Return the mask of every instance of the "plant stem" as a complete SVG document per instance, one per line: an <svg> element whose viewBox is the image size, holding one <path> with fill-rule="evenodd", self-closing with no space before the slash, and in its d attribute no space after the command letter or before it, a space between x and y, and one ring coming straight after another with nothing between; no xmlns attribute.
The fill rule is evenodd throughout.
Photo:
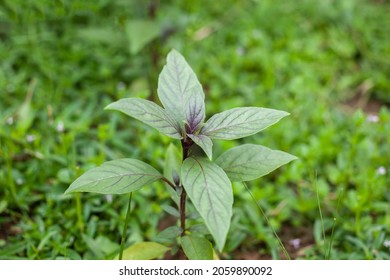
<svg viewBox="0 0 390 280"><path fill-rule="evenodd" d="M331 234L330 238L329 247L328 253L325 259L328 260L330 260L332 248L333 241L334 237L334 233L336 222L336 218L334 218L332 228Z"/></svg>
<svg viewBox="0 0 390 280"><path fill-rule="evenodd" d="M324 258L326 258L326 239L324 223L323 218L321 206L319 194L317 183L317 169L315 172L315 178L313 179L316 193L317 201L319 212L321 222L322 234L324 245Z"/></svg>
<svg viewBox="0 0 390 280"><path fill-rule="evenodd" d="M147 46L150 62L150 69L148 78L149 82L149 98L147 98L151 101L155 101L156 97L154 91L155 93L154 87L157 82L158 78L158 71L159 67L158 66L160 59L160 39L156 39ZM149 18L152 22L156 20L156 18L159 6L159 0L152 0L149 5L148 10L148 14Z"/></svg>
<svg viewBox="0 0 390 280"><path fill-rule="evenodd" d="M131 191L129 195L129 196L127 212L126 215L125 222L121 238L120 250L119 255L119 260L122 260L124 248L126 236L126 229L127 229L130 218L131 209L132 193Z"/></svg>
<svg viewBox="0 0 390 280"><path fill-rule="evenodd" d="M76 201L76 206L77 220L77 224L81 234L84 232L84 226L82 214L82 208L81 197L80 193L76 193L75 197Z"/></svg>
<svg viewBox="0 0 390 280"><path fill-rule="evenodd" d="M332 228L329 245L328 253L325 259L328 260L330 260L332 249L333 241L334 237L334 233L337 219L338 218L334 217L333 222ZM339 195L338 194L338 199L336 209L336 216L338 216L339 207L343 197L344 192L344 188L342 188Z"/></svg>
<svg viewBox="0 0 390 280"><path fill-rule="evenodd" d="M180 223L182 230L181 236L184 236L185 234L185 215L186 196L186 193L184 189L183 189L182 193L180 197Z"/></svg>
<svg viewBox="0 0 390 280"><path fill-rule="evenodd" d="M187 197L186 192L183 186L181 185L182 192L180 198L180 204L179 208L180 216L180 222L182 231L181 236L185 236L185 219L186 219L185 215L186 197ZM193 143L191 139L186 137L186 135L184 135L184 139L181 141L182 145L182 161L184 162L185 160L188 156L189 150Z"/></svg>

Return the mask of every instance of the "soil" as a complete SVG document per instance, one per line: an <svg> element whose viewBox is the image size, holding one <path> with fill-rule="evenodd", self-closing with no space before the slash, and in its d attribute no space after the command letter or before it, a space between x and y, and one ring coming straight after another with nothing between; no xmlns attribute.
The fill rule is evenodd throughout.
<svg viewBox="0 0 390 280"><path fill-rule="evenodd" d="M20 234L21 232L20 228L16 226L16 222L3 216L0 216L0 220L3 220L0 225L1 225L0 230L0 240L8 240L6 239L10 236L14 236Z"/></svg>
<svg viewBox="0 0 390 280"><path fill-rule="evenodd" d="M278 235L281 240L291 259L297 259L305 256L305 249L306 249L314 245L313 229L310 227L303 227L297 228L287 224L283 226L281 231ZM271 260L273 259L271 255L261 255L260 252L261 250L266 248L266 244L262 243L254 248L247 248L239 247L233 254L233 259L244 260ZM279 254L282 259L286 259L285 255L281 249L279 249Z"/></svg>
<svg viewBox="0 0 390 280"><path fill-rule="evenodd" d="M353 93L351 98L350 98L345 102L341 104L341 110L351 113L361 108L365 113L372 115L378 115L381 107L385 105L384 103L380 101L373 98L370 92L373 84L369 81L365 81L355 89Z"/></svg>
<svg viewBox="0 0 390 280"><path fill-rule="evenodd" d="M305 249L309 248L315 244L313 233L313 227L302 226L298 228L291 225L284 225L280 234L280 237L287 251L292 259L296 259L305 256ZM279 253L283 258L284 256L283 252Z"/></svg>

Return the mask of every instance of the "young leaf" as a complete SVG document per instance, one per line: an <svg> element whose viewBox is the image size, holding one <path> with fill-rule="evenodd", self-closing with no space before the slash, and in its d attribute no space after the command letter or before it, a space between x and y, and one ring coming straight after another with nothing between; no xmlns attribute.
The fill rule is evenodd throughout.
<svg viewBox="0 0 390 280"><path fill-rule="evenodd" d="M159 106L154 102L139 98L124 98L112 103L105 107L105 109L112 110L116 110L141 121L148 125L152 126L158 130L162 133L170 137L177 139L181 139L181 131L180 127L167 113L163 108Z"/></svg>
<svg viewBox="0 0 390 280"><path fill-rule="evenodd" d="M202 87L195 74L182 55L174 49L167 55L167 63L164 67L159 77L158 86L158 96L164 107L170 115L172 115L179 125L183 128L185 122L189 127L190 133L193 133L197 131L203 123L205 116L205 112L204 95Z"/></svg>
<svg viewBox="0 0 390 280"><path fill-rule="evenodd" d="M173 143L170 143L170 144L167 149L165 157L164 170L164 177L165 177L171 182L175 183L175 181L181 182L180 181L180 176L182 157L181 153ZM178 193L169 186L167 186L167 189L171 197L176 204L179 205L179 197Z"/></svg>
<svg viewBox="0 0 390 280"><path fill-rule="evenodd" d="M239 107L222 112L214 115L206 122L201 131L201 133L210 137L210 138L217 139L230 140L242 138L256 133L278 122L282 118L290 114L289 113L282 111L272 109L256 107Z"/></svg>
<svg viewBox="0 0 390 280"><path fill-rule="evenodd" d="M213 249L211 244L206 238L193 236L184 236L181 241L181 245L185 253L189 260L213 260Z"/></svg>
<svg viewBox="0 0 390 280"><path fill-rule="evenodd" d="M293 160L297 159L297 157L281 151L276 150L272 150L263 146L251 144L245 144L234 148L227 151L217 158L215 162L226 172L230 180L235 181L248 181L256 179L269 173L281 166Z"/></svg>
<svg viewBox="0 0 390 280"><path fill-rule="evenodd" d="M195 87L192 91L192 93L184 105L184 115L186 123L188 127L187 133L191 134L197 132L203 124L205 117L205 109L204 96L202 88L199 89Z"/></svg>
<svg viewBox="0 0 390 280"><path fill-rule="evenodd" d="M105 194L119 194L128 193L139 189L146 185L150 184L155 181L162 178L162 175L150 165L138 160L132 159L120 159L103 163L101 166L89 170L73 182L66 191L65 194L73 192L91 192Z"/></svg>
<svg viewBox="0 0 390 280"><path fill-rule="evenodd" d="M212 146L213 144L211 139L207 136L199 134L198 135L188 134L186 135L193 140L199 147L201 147L211 161L212 158Z"/></svg>
<svg viewBox="0 0 390 280"><path fill-rule="evenodd" d="M173 143L170 143L166 151L165 157L164 170L164 175L167 179L171 181L171 182L180 181L179 174L180 176L182 157L181 153L179 150Z"/></svg>
<svg viewBox="0 0 390 280"><path fill-rule="evenodd" d="M160 231L154 240L161 243L168 242L166 243L171 242L181 235L183 230L182 229L181 227L177 226L172 226Z"/></svg>
<svg viewBox="0 0 390 280"><path fill-rule="evenodd" d="M155 242L141 242L133 245L127 248L123 251L123 260L150 260L158 258L163 256L170 248L167 247ZM118 259L117 255L114 259Z"/></svg>
<svg viewBox="0 0 390 280"><path fill-rule="evenodd" d="M183 163L181 172L183 185L189 197L197 210L205 222L205 223L216 242L217 246L220 251L223 249L230 224L232 213L233 196L231 183L223 170L217 165L204 158L195 158L191 157L186 159Z"/></svg>

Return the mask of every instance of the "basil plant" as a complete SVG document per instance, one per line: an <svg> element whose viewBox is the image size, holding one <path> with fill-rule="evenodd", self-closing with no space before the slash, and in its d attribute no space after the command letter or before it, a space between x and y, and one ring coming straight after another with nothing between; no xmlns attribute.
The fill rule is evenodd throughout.
<svg viewBox="0 0 390 280"><path fill-rule="evenodd" d="M211 241L190 231L186 226L186 202L190 201L198 213L212 237L217 251L223 251L231 221L233 200L232 182L250 181L263 176L297 158L285 152L270 149L261 145L247 144L237 146L213 158L213 139L230 140L243 138L257 133L276 123L289 114L283 111L258 107L242 107L234 108L215 114L206 120L205 107L205 94L197 77L182 55L174 49L167 55L167 62L158 78L158 96L162 106L151 101L139 98L123 98L109 105L104 109L119 111L152 127L173 140L181 143L181 151L173 146L169 146L163 174L156 168L140 160L127 158L109 161L86 172L71 184L65 193L82 192L91 192L103 194L124 194L136 191L159 180L165 183L179 210L179 224L176 239L189 259L212 259L215 254Z"/></svg>

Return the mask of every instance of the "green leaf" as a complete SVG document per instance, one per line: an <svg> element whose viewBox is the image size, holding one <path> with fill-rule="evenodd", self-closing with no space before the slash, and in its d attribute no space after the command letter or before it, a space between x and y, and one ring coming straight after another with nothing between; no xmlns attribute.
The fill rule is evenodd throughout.
<svg viewBox="0 0 390 280"><path fill-rule="evenodd" d="M82 234L82 238L89 248L93 253L97 259L104 259L104 253L101 249L97 241L96 241L87 235L86 234Z"/></svg>
<svg viewBox="0 0 390 280"><path fill-rule="evenodd" d="M24 132L28 130L31 126L33 123L36 114L35 113L32 104L32 99L34 91L36 84L36 80L34 79L30 82L30 86L28 92L24 101L21 105L16 113L18 121L17 122L17 126L20 131Z"/></svg>
<svg viewBox="0 0 390 280"><path fill-rule="evenodd" d="M112 110L116 110L141 121L148 125L152 126L158 130L162 133L170 137L177 139L181 139L181 131L179 126L169 115L163 108L159 106L154 102L139 98L124 98L112 103L105 107L105 109Z"/></svg>
<svg viewBox="0 0 390 280"><path fill-rule="evenodd" d="M191 157L186 159L183 163L181 172L183 185L189 197L197 210L205 222L205 223L216 242L218 248L221 252L225 243L227 234L229 229L232 212L233 196L231 183L223 170L217 165L204 158L195 158Z"/></svg>
<svg viewBox="0 0 390 280"><path fill-rule="evenodd" d="M126 33L128 38L130 42L130 53L134 55L137 53L145 46L150 42L155 39L160 35L160 27L161 25L157 22L150 21L146 20L132 20L127 23L126 28Z"/></svg>
<svg viewBox="0 0 390 280"><path fill-rule="evenodd" d="M88 41L94 44L98 43L107 44L105 45L115 46L122 45L126 43L126 39L123 35L122 32L113 28L109 27L98 28L94 27L88 27L90 28L85 28L77 30L77 39L84 41Z"/></svg>
<svg viewBox="0 0 390 280"><path fill-rule="evenodd" d="M0 203L0 214L1 214L7 210L8 202L5 200L1 200Z"/></svg>
<svg viewBox="0 0 390 280"><path fill-rule="evenodd" d="M278 122L282 118L290 114L289 113L282 111L271 109L256 107L239 107L222 112L214 115L206 122L201 131L201 133L215 139L232 140L252 135Z"/></svg>
<svg viewBox="0 0 390 280"><path fill-rule="evenodd" d="M140 242L129 247L124 250L122 259L125 260L150 260L158 258L163 256L170 248L155 242ZM119 255L118 255L113 259L118 259Z"/></svg>
<svg viewBox="0 0 390 280"><path fill-rule="evenodd" d="M235 181L248 181L256 179L269 173L281 166L293 160L297 159L297 157L281 151L273 150L263 146L251 144L246 144L233 148L227 151L217 158L215 162L226 172L230 180Z"/></svg>
<svg viewBox="0 0 390 280"><path fill-rule="evenodd" d="M138 160L132 159L120 159L103 163L100 167L93 168L85 173L73 182L70 187L66 190L65 194L73 192L90 192L106 194L119 194L128 193L139 189L146 185L150 184L157 180L162 178L162 175L150 165Z"/></svg>
<svg viewBox="0 0 390 280"><path fill-rule="evenodd" d="M82 233L82 237L85 242L97 259L106 259L109 255L113 256L116 251L120 249L118 244L111 241L111 240L104 236L98 236L97 238L93 239L87 235Z"/></svg>
<svg viewBox="0 0 390 280"><path fill-rule="evenodd" d="M177 218L181 217L180 216L180 213L178 209L169 205L162 204L160 207L167 213Z"/></svg>
<svg viewBox="0 0 390 280"><path fill-rule="evenodd" d="M15 259L18 254L19 253L27 249L28 244L24 241L25 242L11 243L4 248L0 248L0 257L2 260L11 259ZM25 254L20 254L23 255Z"/></svg>
<svg viewBox="0 0 390 280"><path fill-rule="evenodd" d="M205 112L204 95L202 87L195 74L182 55L174 49L167 55L167 63L164 67L159 77L158 86L158 96L164 107L170 115L172 115L182 129L185 122L188 126L187 133L194 133L200 128L204 121L205 117Z"/></svg>
<svg viewBox="0 0 390 280"><path fill-rule="evenodd" d="M213 249L211 244L207 239L203 237L189 236L185 236L183 237L182 238L181 245L185 253L189 260L213 260Z"/></svg>
<svg viewBox="0 0 390 280"><path fill-rule="evenodd" d="M177 226L171 226L158 233L158 234L156 237L155 241L162 242L172 242L178 237L182 234L182 228Z"/></svg>
<svg viewBox="0 0 390 280"><path fill-rule="evenodd" d="M188 134L187 135L188 137L192 139L195 143L196 144L203 149L207 156L211 161L212 158L212 148L213 144L211 139L207 136L199 134L198 135Z"/></svg>
<svg viewBox="0 0 390 280"><path fill-rule="evenodd" d="M182 160L182 156L181 153L177 147L172 143L171 142L166 151L164 167L164 175L169 181L174 182L179 179L181 167Z"/></svg>

